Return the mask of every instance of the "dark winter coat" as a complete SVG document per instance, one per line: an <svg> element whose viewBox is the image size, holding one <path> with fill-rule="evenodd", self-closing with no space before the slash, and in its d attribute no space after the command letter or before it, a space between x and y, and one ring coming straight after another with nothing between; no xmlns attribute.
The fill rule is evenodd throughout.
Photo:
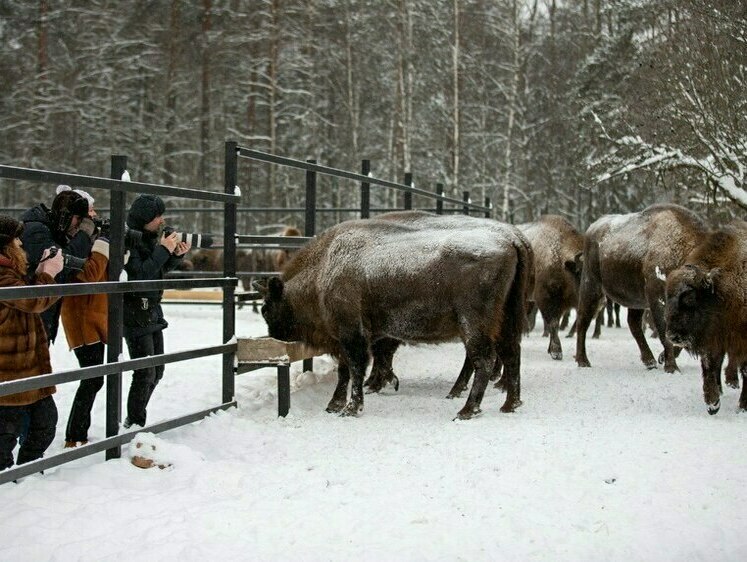
<svg viewBox="0 0 747 562"><path fill-rule="evenodd" d="M108 319L108 299L106 294L88 294L90 295L67 296L62 299L61 312L61 320L70 349L99 342L107 343ZM100 282L108 280L109 242L99 239L94 242L91 254L84 267L74 278L73 282Z"/></svg>
<svg viewBox="0 0 747 562"><path fill-rule="evenodd" d="M51 226L50 211L45 205L40 204L23 213L21 220L24 224L24 229L21 239L29 262L28 271L34 272L45 249L56 246L62 249L65 254L84 259L90 255L93 242L90 236L83 231L79 231L70 240L55 238ZM42 314L42 320L50 341L54 341L58 330L60 307L61 303L57 302ZM71 283L78 271L64 266L62 271L54 278L57 283Z"/></svg>
<svg viewBox="0 0 747 562"><path fill-rule="evenodd" d="M176 268L181 261L183 257L173 255L163 246L158 242L161 234L144 231L140 242L130 249L130 256L125 268L129 281L144 280L163 280L164 274ZM124 294L124 324L126 337L134 337L166 328L168 324L164 319L160 303L163 295L163 289Z"/></svg>
<svg viewBox="0 0 747 562"><path fill-rule="evenodd" d="M52 372L45 330L39 313L47 309L58 301L58 297L40 297L34 298L0 301L0 383L27 378ZM31 404L54 393L56 388L52 386L0 397L0 406L18 406ZM11 267L11 262L7 257L0 255L0 287L22 286L29 285L21 274ZM54 284L54 279L46 273L36 275L34 284L39 285Z"/></svg>

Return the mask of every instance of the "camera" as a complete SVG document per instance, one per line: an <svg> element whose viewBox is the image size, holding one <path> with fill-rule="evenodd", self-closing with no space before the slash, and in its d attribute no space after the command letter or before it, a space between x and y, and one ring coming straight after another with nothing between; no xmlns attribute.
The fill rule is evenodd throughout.
<svg viewBox="0 0 747 562"><path fill-rule="evenodd" d="M63 252L63 269L70 269L79 271L83 269L86 261L87 260L83 258L79 258ZM54 257L60 250L57 246L53 246L48 250L50 250L48 256L40 261L45 261Z"/></svg>
<svg viewBox="0 0 747 562"><path fill-rule="evenodd" d="M177 240L180 242L189 242L193 248L210 248L213 244L213 238L209 235L194 233L185 233L176 231L173 227L165 226L163 230L164 236L169 236L173 233L177 233Z"/></svg>
<svg viewBox="0 0 747 562"><path fill-rule="evenodd" d="M98 229L99 231L99 236L106 238L109 238L111 224L109 219L104 219L97 217L93 217L91 220Z"/></svg>

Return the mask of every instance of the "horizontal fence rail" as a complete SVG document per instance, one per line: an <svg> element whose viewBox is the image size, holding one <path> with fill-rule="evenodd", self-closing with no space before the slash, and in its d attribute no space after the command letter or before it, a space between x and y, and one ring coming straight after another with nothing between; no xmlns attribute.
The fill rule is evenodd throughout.
<svg viewBox="0 0 747 562"><path fill-rule="evenodd" d="M237 203L240 199L239 195L154 184L89 176L0 165L0 178L18 180L24 180L45 183L59 183L73 185L78 188L92 188L116 190L132 193L139 193L146 192L151 194L229 203Z"/></svg>
<svg viewBox="0 0 747 562"><path fill-rule="evenodd" d="M198 280L170 279L147 281L110 282L57 284L41 285L33 285L18 287L0 287L0 300L12 300L50 296L68 296L109 293L120 293L139 292L152 290L169 289L210 288L221 287L235 287L238 282L237 278L212 278ZM216 272L211 272L214 277Z"/></svg>
<svg viewBox="0 0 747 562"><path fill-rule="evenodd" d="M119 372L140 369L198 358L236 352L237 343L230 343L220 345L179 352L175 352L156 355L93 366L63 371L0 383L0 397L54 385L103 376Z"/></svg>
<svg viewBox="0 0 747 562"><path fill-rule="evenodd" d="M408 193L420 195L446 203L454 204L463 207L468 206L472 210L485 213L490 211L490 208L440 194L436 194L413 186L380 179L367 175L347 171L312 163L266 153L252 149L238 147L239 156L255 160L294 168L352 180L378 186L393 188Z"/></svg>

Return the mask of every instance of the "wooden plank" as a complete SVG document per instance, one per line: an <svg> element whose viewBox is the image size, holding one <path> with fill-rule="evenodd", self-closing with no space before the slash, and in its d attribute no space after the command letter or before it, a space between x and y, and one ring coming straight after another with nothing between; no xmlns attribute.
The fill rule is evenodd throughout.
<svg viewBox="0 0 747 562"><path fill-rule="evenodd" d="M253 363L257 362L280 363L287 363L301 360L311 358L322 353L305 345L301 342L287 342L268 337L259 337L255 338L238 338L237 343L237 358L240 363Z"/></svg>
<svg viewBox="0 0 747 562"><path fill-rule="evenodd" d="M223 299L223 291L182 290L169 289L164 290L163 299L166 300L189 300L187 301L197 300L218 301Z"/></svg>

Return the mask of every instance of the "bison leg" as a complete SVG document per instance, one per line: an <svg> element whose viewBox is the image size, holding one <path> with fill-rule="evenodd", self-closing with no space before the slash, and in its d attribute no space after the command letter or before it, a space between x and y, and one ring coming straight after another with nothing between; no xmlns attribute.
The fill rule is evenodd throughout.
<svg viewBox="0 0 747 562"><path fill-rule="evenodd" d="M571 338L576 334L577 328L577 320L574 320L574 321L566 336L566 338Z"/></svg>
<svg viewBox="0 0 747 562"><path fill-rule="evenodd" d="M720 407L721 383L721 371L724 355L723 353L718 354L707 354L701 357L701 363L702 371L704 400L707 406L709 414L714 415L719 411Z"/></svg>
<svg viewBox="0 0 747 562"><path fill-rule="evenodd" d="M595 321L594 331L592 335L592 339L598 339L601 335L601 329L604 322L604 308L602 308L597 314Z"/></svg>
<svg viewBox="0 0 747 562"><path fill-rule="evenodd" d="M664 370L668 373L679 371L676 361L676 355L674 347L670 340L666 336L666 324L663 305L659 301L660 297L651 293L648 297L650 307L649 310L650 317L656 330L658 338L664 349Z"/></svg>
<svg viewBox="0 0 747 562"><path fill-rule="evenodd" d="M334 391L333 396L326 408L326 411L332 413L338 413L342 411L347 401L348 384L350 379L349 366L341 361L338 364L338 378L337 385Z"/></svg>
<svg viewBox="0 0 747 562"><path fill-rule="evenodd" d="M567 310L563 315L560 323L559 330L563 330L567 329L570 322L570 310Z"/></svg>
<svg viewBox="0 0 747 562"><path fill-rule="evenodd" d="M591 323L597 312L599 304L604 296L602 292L601 287L596 281L584 278L582 281L576 320L577 328L576 336L577 341L575 358L579 367L589 367L591 366L586 353L586 334Z"/></svg>
<svg viewBox="0 0 747 562"><path fill-rule="evenodd" d="M487 336L480 335L468 339L465 343L467 354L474 368L475 375L470 393L464 406L457 415L457 419L469 419L481 412L480 407L496 358L494 345Z"/></svg>
<svg viewBox="0 0 747 562"><path fill-rule="evenodd" d="M391 383L397 392L399 387L399 381L392 369L393 357L400 344L397 340L387 338L375 342L372 347L373 363L371 373L364 383L364 387L367 387L367 393L377 393L383 389L387 384Z"/></svg>
<svg viewBox="0 0 747 562"><path fill-rule="evenodd" d="M558 335L559 325L559 314L555 314L554 312L548 312L547 314L543 313L543 320L549 331L549 339L548 352L553 359L558 360L562 360L562 349L560 340Z"/></svg>
<svg viewBox="0 0 747 562"><path fill-rule="evenodd" d="M536 324L537 306L535 302L529 301L527 304L527 330L530 331L534 330Z"/></svg>
<svg viewBox="0 0 747 562"><path fill-rule="evenodd" d="M655 369L657 364L652 352L646 340L642 327L643 309L628 309L628 321L629 329L639 348L641 360L648 369Z"/></svg>
<svg viewBox="0 0 747 562"><path fill-rule="evenodd" d="M607 327L612 328L614 325L614 316L613 312L614 306L614 301L608 298L607 297L605 305L605 309L607 316Z"/></svg>
<svg viewBox="0 0 747 562"><path fill-rule="evenodd" d="M743 363L740 367L741 376L742 380L742 389L740 394L739 405L739 411L747 411L747 363Z"/></svg>
<svg viewBox="0 0 747 562"><path fill-rule="evenodd" d="M725 379L726 385L732 388L739 388L738 371L740 367L735 363L730 355L727 365L725 369Z"/></svg>
<svg viewBox="0 0 747 562"><path fill-rule="evenodd" d="M495 381L494 387L505 391L504 383L502 373L503 363L500 357L497 357L494 365L492 374L489 381Z"/></svg>
<svg viewBox="0 0 747 562"><path fill-rule="evenodd" d="M463 391L467 389L468 384L474 370L473 364L468 354L467 354L460 372L452 388L446 397L447 399L451 399L459 397Z"/></svg>
<svg viewBox="0 0 747 562"><path fill-rule="evenodd" d="M364 403L363 382L369 358L368 349L368 342L361 332L355 332L354 333L340 340L341 346L350 370L351 388L350 399L346 406L341 410L341 416L357 416L362 412Z"/></svg>
<svg viewBox="0 0 747 562"><path fill-rule="evenodd" d="M497 349L499 358L495 364L503 363L503 374L496 386L506 391L506 399L500 410L505 413L512 412L522 404L520 397L520 366L521 358L520 335L506 334L498 343Z"/></svg>

